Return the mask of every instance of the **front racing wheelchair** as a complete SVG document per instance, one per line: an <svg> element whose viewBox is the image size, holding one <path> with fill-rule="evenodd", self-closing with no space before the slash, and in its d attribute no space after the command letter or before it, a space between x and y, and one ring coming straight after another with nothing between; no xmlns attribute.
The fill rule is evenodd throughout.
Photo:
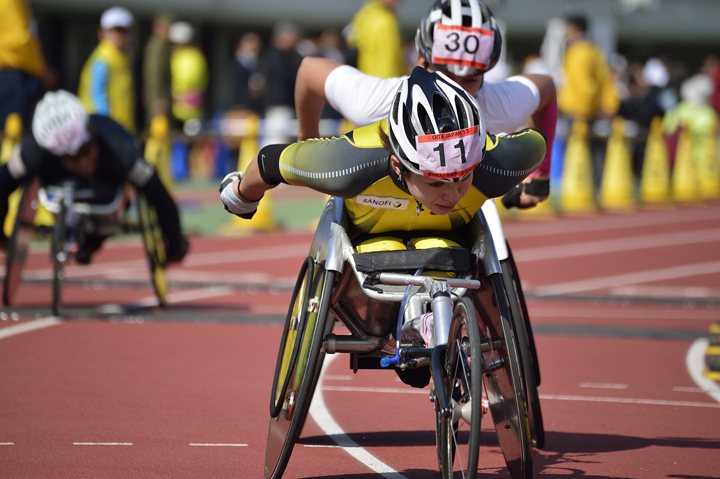
<svg viewBox="0 0 720 479"><path fill-rule="evenodd" d="M438 243L458 246L418 248L416 238L426 234L437 235L443 232L412 232L416 239L405 238L408 232L386 233L414 245L412 249L389 251L366 251L367 236L358 233L350 223L342 199L331 198L324 209L307 257L301 268L285 323L277 360L270 399L270 421L266 446L265 478L276 479L282 476L304 424L326 354L348 353L352 369L399 369L401 373L428 368L434 382L430 394L433 405L438 466L444 479L454 478L455 471L461 471L464 478L475 478L478 469L481 422L483 414L483 388L489 404L489 410L509 472L514 479L532 478L532 439L529 424L523 364L519 357L517 332L511 319L509 301L491 232L481 211L465 229ZM425 336L413 335L411 326L423 318L431 324ZM339 336L332 332L335 320L342 322L352 334Z"/></svg>

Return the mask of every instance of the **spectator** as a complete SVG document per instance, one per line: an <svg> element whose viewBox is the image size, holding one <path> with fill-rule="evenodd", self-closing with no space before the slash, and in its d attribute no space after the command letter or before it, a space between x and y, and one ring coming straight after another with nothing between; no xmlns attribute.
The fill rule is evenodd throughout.
<svg viewBox="0 0 720 479"><path fill-rule="evenodd" d="M115 120L130 132L135 132L135 93L131 66L128 58L129 34L134 22L133 15L124 7L112 7L102 14L98 32L99 44L90 56L82 70L78 91L78 95L89 113L107 116Z"/></svg>
<svg viewBox="0 0 720 479"><path fill-rule="evenodd" d="M36 24L31 15L27 0L7 0L2 2L2 15L0 15L0 70L0 130L4 127L7 116L11 113L18 113L23 117L25 125L29 125L29 115L32 103L40 96L40 79L47 88L53 84L53 74L47 67L36 31Z"/></svg>
<svg viewBox="0 0 720 479"><path fill-rule="evenodd" d="M357 50L357 68L364 73L382 78L399 77L406 74L406 66L404 60L404 43L395 12L401 0L367 0L354 17L349 27L347 38L348 46Z"/></svg>
<svg viewBox="0 0 720 479"><path fill-rule="evenodd" d="M169 30L169 40L173 45L170 62L171 74L172 111L175 118L183 123L191 119L202 119L204 112L204 95L208 82L208 68L205 56L198 46L193 43L194 29L188 22L180 21L172 24Z"/></svg>
<svg viewBox="0 0 720 479"><path fill-rule="evenodd" d="M289 141L289 137L281 131L284 127L284 123L295 118L294 92L296 75L303 57L297 52L296 48L300 38L300 31L293 23L283 21L276 24L273 31L272 42L265 54L265 76L266 80L265 99L265 116L272 124L272 129L270 141L274 143L285 143Z"/></svg>
<svg viewBox="0 0 720 479"><path fill-rule="evenodd" d="M158 115L169 116L171 103L170 44L168 33L174 19L172 14L168 12L162 12L155 17L152 27L152 34L145 48L143 64L144 104L146 119L146 126L149 127L153 118Z"/></svg>
<svg viewBox="0 0 720 479"><path fill-rule="evenodd" d="M231 104L233 109L248 110L258 112L260 109L259 98L264 80L258 70L258 62L261 49L261 38L256 32L246 32L239 40L236 46L235 54L230 71L232 90Z"/></svg>
<svg viewBox="0 0 720 479"><path fill-rule="evenodd" d="M565 33L566 48L563 61L563 73L564 81L560 86L558 93L558 108L561 115L571 120L580 120L591 122L600 119L608 120L615 114L619 106L618 95L603 52L586 38L587 22L583 15L567 18ZM605 151L605 141L600 139L591 141L593 172L596 190L599 186L603 170Z"/></svg>

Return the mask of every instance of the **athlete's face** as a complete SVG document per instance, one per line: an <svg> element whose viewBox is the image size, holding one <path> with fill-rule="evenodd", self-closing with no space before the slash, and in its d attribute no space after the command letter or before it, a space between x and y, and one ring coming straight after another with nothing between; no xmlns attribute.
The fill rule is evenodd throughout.
<svg viewBox="0 0 720 479"><path fill-rule="evenodd" d="M60 161L63 167L72 173L82 178L87 178L93 175L97 168L97 148L94 141L90 140L79 149L76 155L65 155L60 158Z"/></svg>
<svg viewBox="0 0 720 479"><path fill-rule="evenodd" d="M483 74L462 76L456 75L446 71L442 72L459 85L472 96L476 96L483 83ZM418 65L432 72L439 71L433 64L426 61L422 56L418 56Z"/></svg>
<svg viewBox="0 0 720 479"><path fill-rule="evenodd" d="M452 212L455 208L457 204L468 192L472 184L473 176L473 171L458 182L445 182L415 174L409 174L404 177L409 191L413 198L427 208L433 213L437 215L446 215ZM391 161L396 174L401 175L400 161L393 155Z"/></svg>

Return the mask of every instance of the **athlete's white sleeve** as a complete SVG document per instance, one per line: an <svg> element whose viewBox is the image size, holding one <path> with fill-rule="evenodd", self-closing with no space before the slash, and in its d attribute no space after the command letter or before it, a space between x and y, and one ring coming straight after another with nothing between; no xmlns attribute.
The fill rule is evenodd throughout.
<svg viewBox="0 0 720 479"><path fill-rule="evenodd" d="M384 79L362 73L354 67L344 65L334 69L327 77L324 88L328 103L348 120L358 127L368 125L387 118L395 95L405 77L399 77Z"/></svg>
<svg viewBox="0 0 720 479"><path fill-rule="evenodd" d="M520 129L537 109L540 103L540 93L536 85L529 79L518 75L496 83L485 82L478 92L476 97L486 123L487 131L494 134L511 133Z"/></svg>

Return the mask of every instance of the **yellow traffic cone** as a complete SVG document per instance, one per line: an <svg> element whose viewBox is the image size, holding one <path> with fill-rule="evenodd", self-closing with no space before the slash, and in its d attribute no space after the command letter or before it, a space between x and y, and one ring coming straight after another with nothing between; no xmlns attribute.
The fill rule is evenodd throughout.
<svg viewBox="0 0 720 479"><path fill-rule="evenodd" d="M567 142L560 190L560 210L564 213L591 213L595 211L594 191L590 149L587 137L588 131L588 126L586 121L575 120L572 124L570 135Z"/></svg>
<svg viewBox="0 0 720 479"><path fill-rule="evenodd" d="M697 166L700 198L707 200L715 200L720 198L720 157L718 147L718 140L716 131L714 130L698 138L698 153Z"/></svg>
<svg viewBox="0 0 720 479"><path fill-rule="evenodd" d="M149 131L149 137L146 143L144 155L147 162L154 167L161 181L171 195L175 188L175 184L170 169L171 143L169 137L169 122L166 115L157 115L152 119Z"/></svg>
<svg viewBox="0 0 720 479"><path fill-rule="evenodd" d="M22 135L22 121L21 116L17 113L11 113L7 116L4 128L4 137L0 146L0 164L4 165L8 162L12 149L20 142ZM20 188L11 194L8 200L8 210L3 227L3 231L8 238L12 233L18 206L22 193L22 188Z"/></svg>
<svg viewBox="0 0 720 479"><path fill-rule="evenodd" d="M672 177L672 188L674 200L678 202L694 202L699 201L700 197L697 185L697 176L693 154L693 140L691 130L687 127L682 127L678 141L676 156Z"/></svg>
<svg viewBox="0 0 720 479"><path fill-rule="evenodd" d="M635 207L634 183L632 168L632 158L629 141L625 136L625 120L621 117L614 117L612 124L612 133L607 142L607 150L600 191L600 202L602 207L608 210L629 210Z"/></svg>
<svg viewBox="0 0 720 479"><path fill-rule="evenodd" d="M278 225L274 217L273 194L273 190L267 190L260 202L257 210L251 221L233 216L230 222L221 227L221 233L228 235L248 233L255 231L267 231L276 229ZM256 115L251 115L246 119L244 135L240 143L238 165L238 171L244 171L256 155L259 149L258 147L259 117Z"/></svg>
<svg viewBox="0 0 720 479"><path fill-rule="evenodd" d="M657 117L652 120L647 140L640 184L640 197L642 202L646 205L666 205L671 203L670 188L670 172L668 152L662 134L662 117Z"/></svg>

